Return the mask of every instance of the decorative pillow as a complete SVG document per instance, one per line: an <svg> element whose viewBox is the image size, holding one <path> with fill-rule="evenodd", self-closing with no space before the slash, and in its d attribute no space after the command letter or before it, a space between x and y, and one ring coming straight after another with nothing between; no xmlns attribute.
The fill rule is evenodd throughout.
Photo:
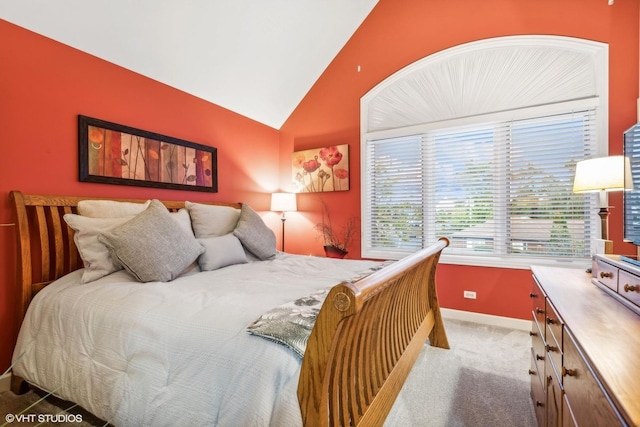
<svg viewBox="0 0 640 427"><path fill-rule="evenodd" d="M249 333L286 345L294 351L298 356L303 357L310 334L312 330L321 307L330 289L315 292L310 295L282 305L265 313L258 319L247 327Z"/></svg>
<svg viewBox="0 0 640 427"><path fill-rule="evenodd" d="M261 217L246 204L242 204L240 218L233 234L238 237L246 249L261 260L266 260L272 258L276 255L276 238L274 233L271 229L267 227Z"/></svg>
<svg viewBox="0 0 640 427"><path fill-rule="evenodd" d="M233 232L240 216L240 210L232 207L226 206L209 205L194 203L186 201L185 205L189 212L193 229L197 238L216 237L222 236Z"/></svg>
<svg viewBox="0 0 640 427"><path fill-rule="evenodd" d="M118 260L122 266L138 280L142 282L159 281L165 282L175 279L205 250L194 237L186 231L173 219L164 205L159 200L152 200L147 209L126 223L112 229L99 235L98 239L108 247L113 258Z"/></svg>
<svg viewBox="0 0 640 427"><path fill-rule="evenodd" d="M84 269L81 281L83 283L87 283L114 272L122 269L122 266L115 260L111 256L107 247L98 240L98 235L103 232L107 231L132 219L132 216L115 218L94 218L73 214L65 214L63 218L68 225L75 231L74 240L84 264Z"/></svg>
<svg viewBox="0 0 640 427"><path fill-rule="evenodd" d="M143 211L150 205L150 199L143 203L121 202L109 200L83 200L78 202L78 214L88 217L97 218L133 217Z"/></svg>
<svg viewBox="0 0 640 427"><path fill-rule="evenodd" d="M243 263L247 263L247 259L241 243L238 238L231 233L223 236L203 238L197 240L204 246L205 251L198 259L198 263L202 271L209 270L215 270L226 266Z"/></svg>

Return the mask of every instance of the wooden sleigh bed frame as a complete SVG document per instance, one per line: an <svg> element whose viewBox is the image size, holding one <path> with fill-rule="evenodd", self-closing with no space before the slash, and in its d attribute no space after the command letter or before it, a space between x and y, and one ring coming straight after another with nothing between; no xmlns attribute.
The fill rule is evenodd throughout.
<svg viewBox="0 0 640 427"><path fill-rule="evenodd" d="M309 339L302 363L297 392L304 426L367 426L382 425L427 339L433 347L449 348L436 293L435 274L441 252L450 242L443 237L435 244L388 266L354 283L339 283L332 288L321 309ZM17 284L20 288L19 313L21 321L33 296L51 282L83 266L74 243L73 231L62 218L65 213L76 213L78 200L105 198L91 197L29 195L13 190L10 197L15 210L17 235ZM27 384L21 377L12 376L12 389L15 393L26 392ZM184 202L166 201L165 206L172 211L184 207ZM240 208L239 203L210 203ZM140 202L144 200L110 199L121 201Z"/></svg>

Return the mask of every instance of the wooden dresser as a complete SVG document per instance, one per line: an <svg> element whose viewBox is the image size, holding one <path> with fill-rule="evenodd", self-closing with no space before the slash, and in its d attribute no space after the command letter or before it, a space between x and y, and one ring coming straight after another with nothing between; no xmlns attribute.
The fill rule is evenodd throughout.
<svg viewBox="0 0 640 427"><path fill-rule="evenodd" d="M619 261L614 257L596 257L592 275L578 269L533 266L532 304L531 393L539 426L595 426L600 427L623 426L640 426L640 309L634 310L634 297L640 305L640 269Z"/></svg>

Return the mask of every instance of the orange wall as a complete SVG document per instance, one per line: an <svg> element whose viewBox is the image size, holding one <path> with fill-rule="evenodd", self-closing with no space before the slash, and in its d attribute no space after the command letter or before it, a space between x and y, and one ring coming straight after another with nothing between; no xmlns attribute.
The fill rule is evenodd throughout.
<svg viewBox="0 0 640 427"><path fill-rule="evenodd" d="M463 43L490 37L517 34L554 34L598 40L610 44L610 152L622 152L622 132L636 121L636 100L639 80L638 65L639 15L638 1L619 1L608 7L606 0L485 0L450 0L446 2L427 2L423 0L382 0L282 127L281 133L194 97L22 29L0 19L0 137L0 223L13 223L7 192L15 188L26 192L172 199L248 201L257 210L268 210L269 199L267 193L290 181L291 151L345 143L350 144L351 190L325 195L337 222L360 213L359 99L369 90L397 70L429 54ZM87 115L207 145L218 147L219 190L217 194L78 183L76 114ZM441 265L438 274L441 303L445 307L511 317L528 318L530 278L526 270ZM14 279L14 228L0 226L0 374L9 364L17 327L13 305L17 295ZM319 199L313 194L298 195L299 212L287 214L287 252L321 255L321 246L312 227L318 220ZM617 252L632 253L635 249L622 243L621 208L612 212L611 231ZM280 237L278 216L266 213L265 219ZM474 301L462 299L462 289L476 289L479 298ZM347 257L358 258L361 250L357 241ZM613 196L610 204L621 207L621 196Z"/></svg>
<svg viewBox="0 0 640 427"><path fill-rule="evenodd" d="M537 34L570 36L610 43L609 129L610 151L614 155L622 152L622 133L636 121L636 98L638 94L638 50L639 8L638 1L616 1L614 6L608 6L606 0L542 0L534 1L512 0L451 0L447 1L401 0L381 0L372 12L316 83L281 129L281 182L290 182L290 157L292 151L348 143L350 149L351 191L324 194L337 223L353 215L360 216L360 98L389 75L421 58L456 45L481 39L508 35ZM438 273L440 301L443 307L525 319L529 318L530 304L528 296L531 285L530 273L526 270L459 266L442 264ZM316 213L319 205L316 194L300 194L298 198L300 212L287 220L287 233L299 236L296 241L287 240L287 251L320 254L322 249L311 227L319 219ZM610 227L615 249L618 253L634 253L635 249L622 243L622 222L621 195L610 197L613 208ZM462 296L464 289L477 290L478 300L464 300ZM358 258L361 246L357 241L350 249L349 257Z"/></svg>
<svg viewBox="0 0 640 427"><path fill-rule="evenodd" d="M0 187L0 223L13 223L13 215L9 205L8 192L15 189L35 194L93 195L113 197L152 198L199 201L206 200L247 201L255 210L269 210L269 192L277 189L279 176L277 172L279 136L276 130L144 77L0 20ZM78 182L77 114L82 114L218 148L219 193L186 192ZM18 294L14 278L15 262L14 227L0 227L0 375L9 366L16 330L14 305ZM277 215L269 213L265 217L277 232L280 224Z"/></svg>

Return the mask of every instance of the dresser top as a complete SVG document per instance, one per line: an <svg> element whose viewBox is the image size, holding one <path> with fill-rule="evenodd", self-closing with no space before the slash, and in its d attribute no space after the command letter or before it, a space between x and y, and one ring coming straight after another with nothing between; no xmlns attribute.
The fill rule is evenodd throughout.
<svg viewBox="0 0 640 427"><path fill-rule="evenodd" d="M640 316L616 300L591 282L591 275L581 270L555 267L531 266L532 271L539 284L574 337L588 362L618 406L627 412L627 416L634 426L640 426Z"/></svg>

